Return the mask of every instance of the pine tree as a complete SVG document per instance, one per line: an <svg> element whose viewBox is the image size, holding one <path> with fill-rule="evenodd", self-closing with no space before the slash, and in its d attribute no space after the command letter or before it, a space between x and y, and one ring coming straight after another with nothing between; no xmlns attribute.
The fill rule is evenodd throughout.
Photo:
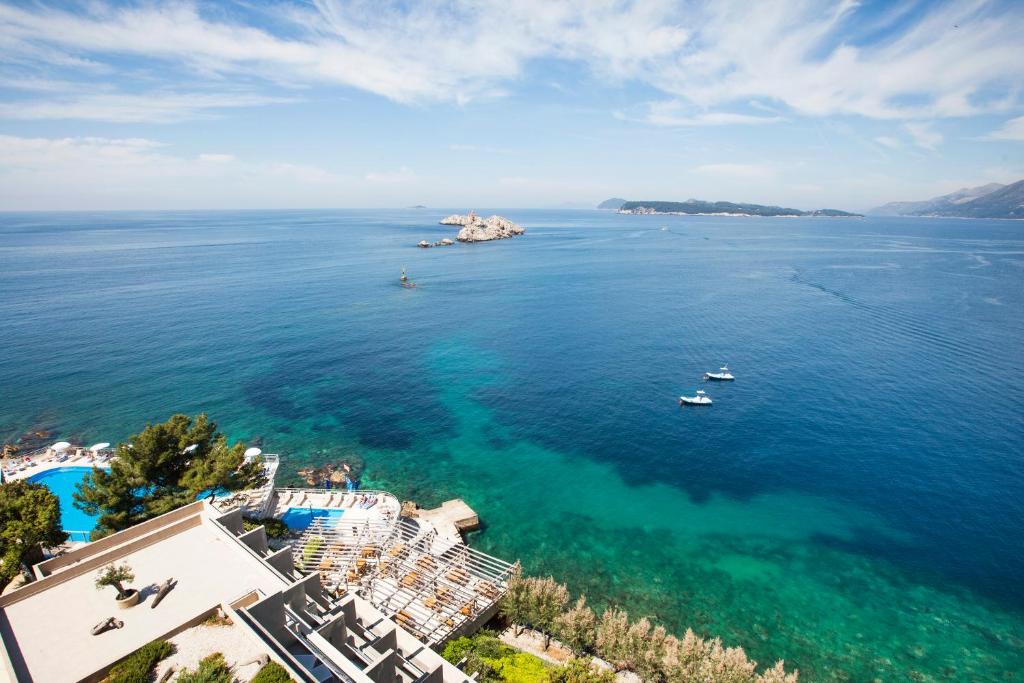
<svg viewBox="0 0 1024 683"><path fill-rule="evenodd" d="M41 545L52 548L59 546L67 540L67 534L62 531L59 500L45 485L21 480L0 484L0 590L16 577L28 555Z"/></svg>
<svg viewBox="0 0 1024 683"><path fill-rule="evenodd" d="M89 514L100 516L92 535L94 539L126 528L195 501L199 495L216 491L233 491L259 487L266 482L264 467L260 461L244 462L245 445L238 443L229 447L226 436L216 431L216 425L203 413L193 419L178 413L162 424L147 424L145 430L117 446L117 457L113 460L109 471L95 468L85 478L74 495L75 505Z"/></svg>

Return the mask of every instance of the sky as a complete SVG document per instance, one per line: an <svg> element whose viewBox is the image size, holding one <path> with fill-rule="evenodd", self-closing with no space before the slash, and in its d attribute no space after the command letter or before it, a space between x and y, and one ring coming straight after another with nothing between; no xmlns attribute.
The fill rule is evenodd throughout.
<svg viewBox="0 0 1024 683"><path fill-rule="evenodd" d="M818 0L755 1L501 0L415 2L386 0L66 2L0 2L0 210L62 210L381 207L589 207L609 197L669 200L702 199L861 210L892 200L923 199L963 187L1024 179L1024 2L972 0L949 2Z"/></svg>

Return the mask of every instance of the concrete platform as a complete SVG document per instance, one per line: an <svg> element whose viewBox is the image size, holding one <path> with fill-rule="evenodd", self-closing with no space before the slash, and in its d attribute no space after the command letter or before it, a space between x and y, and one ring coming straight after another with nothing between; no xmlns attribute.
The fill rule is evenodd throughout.
<svg viewBox="0 0 1024 683"><path fill-rule="evenodd" d="M464 542L462 534L479 529L481 525L479 517L472 508L461 499L455 499L444 502L439 508L429 509L416 508L412 510L408 507L403 508L405 514L431 523L437 530L439 536L455 542Z"/></svg>

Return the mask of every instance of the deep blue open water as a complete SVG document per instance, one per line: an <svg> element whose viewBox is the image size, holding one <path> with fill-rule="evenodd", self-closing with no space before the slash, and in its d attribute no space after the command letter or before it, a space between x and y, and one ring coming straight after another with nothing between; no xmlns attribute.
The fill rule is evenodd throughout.
<svg viewBox="0 0 1024 683"><path fill-rule="evenodd" d="M451 210L4 214L0 216L0 437L8 440L36 427L79 442L116 441L175 412L209 412L231 436L283 454L283 480L307 465L356 456L366 463L364 482L428 504L461 495L479 512L487 527L471 542L539 573L553 573L599 605L617 603L679 631L688 626L745 647L761 662L783 657L809 680L1004 680L1024 666L1024 222L921 219L777 219L616 215L600 211L500 211L528 228L524 238L422 251L413 244L453 234L435 222ZM705 386L715 405L681 410L675 400L725 361L738 381ZM419 286L409 291L396 284L403 265Z"/></svg>

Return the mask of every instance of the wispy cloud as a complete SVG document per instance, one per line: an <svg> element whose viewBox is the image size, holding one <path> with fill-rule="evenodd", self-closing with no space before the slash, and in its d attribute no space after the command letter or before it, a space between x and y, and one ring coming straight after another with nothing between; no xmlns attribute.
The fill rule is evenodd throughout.
<svg viewBox="0 0 1024 683"><path fill-rule="evenodd" d="M63 94L51 99L0 103L0 118L30 120L38 119L57 120L90 120L123 123L170 123L218 116L226 109L256 106L295 101L291 98L273 97L248 93L225 94L162 92L151 92L137 95L116 93L86 94L67 96Z"/></svg>
<svg viewBox="0 0 1024 683"><path fill-rule="evenodd" d="M713 126L730 125L759 125L777 123L783 120L780 116L764 116L730 112L720 112L694 111L693 107L679 101L647 102L646 110L638 119L657 126L674 127ZM617 113L618 118L630 119L629 114Z"/></svg>
<svg viewBox="0 0 1024 683"><path fill-rule="evenodd" d="M879 136L874 138L875 142L884 147L894 150L898 150L903 147L903 143L897 138L889 136Z"/></svg>
<svg viewBox="0 0 1024 683"><path fill-rule="evenodd" d="M930 151L935 151L939 145L943 142L944 138L942 134L935 130L930 122L911 122L905 124L904 127L910 135L916 145L921 148Z"/></svg>
<svg viewBox="0 0 1024 683"><path fill-rule="evenodd" d="M184 1L167 4L86 4L73 11L56 4L0 5L0 39L6 61L23 65L45 63L67 69L120 68L114 56L131 54L161 61L191 75L242 85L259 81L269 86L323 83L352 87L405 103L441 101L459 103L501 95L523 79L529 63L546 58L580 63L608 83L635 81L659 90L697 113L650 113L651 124L679 126L766 122L741 111L777 102L783 115L823 116L852 114L875 118L932 119L1006 110L1016 104L1024 82L1024 4L977 1L934 5L912 15L896 12L874 16L874 39L857 30L858 4L849 0L802 0L753 3L737 0L691 3L652 0L645 2L594 2L586 0L438 4L356 0L315 0L311 6L291 5L256 26L237 15ZM71 110L77 117L140 116L138 103L108 108L86 102ZM32 107L37 117L57 115L57 107Z"/></svg>
<svg viewBox="0 0 1024 683"><path fill-rule="evenodd" d="M1024 141L1024 116L1020 116L1009 120L1004 123L1002 127L988 134L984 139L993 140L1001 140Z"/></svg>

